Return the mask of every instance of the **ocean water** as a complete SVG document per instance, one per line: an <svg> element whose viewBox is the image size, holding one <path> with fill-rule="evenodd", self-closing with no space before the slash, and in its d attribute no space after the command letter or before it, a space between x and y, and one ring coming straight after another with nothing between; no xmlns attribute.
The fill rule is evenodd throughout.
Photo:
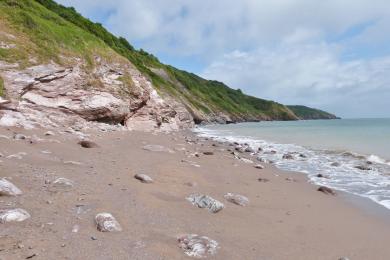
<svg viewBox="0 0 390 260"><path fill-rule="evenodd" d="M318 185L324 185L334 189L347 192L370 199L390 210L390 119L342 119L340 120L320 120L283 122L279 121L271 122L246 123L226 125L215 125L204 127L199 127L194 130L200 136L212 138L219 141L246 143L256 150L260 147L264 150L255 156L273 162L276 167L285 170L306 173L311 181ZM294 160L283 159L283 155L287 153L293 154ZM328 176L330 178L318 178L317 174Z"/></svg>

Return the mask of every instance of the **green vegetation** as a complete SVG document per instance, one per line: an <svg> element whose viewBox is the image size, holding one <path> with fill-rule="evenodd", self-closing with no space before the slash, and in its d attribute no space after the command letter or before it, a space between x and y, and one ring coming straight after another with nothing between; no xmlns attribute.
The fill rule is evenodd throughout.
<svg viewBox="0 0 390 260"><path fill-rule="evenodd" d="M0 97L4 97L5 96L5 92L4 83L3 79L0 77Z"/></svg>
<svg viewBox="0 0 390 260"><path fill-rule="evenodd" d="M294 112L299 118L303 120L322 119L339 119L334 115L329 113L321 110L308 107L304 106L296 105L294 106L287 106L290 110Z"/></svg>
<svg viewBox="0 0 390 260"><path fill-rule="evenodd" d="M7 50L3 50L0 55L4 60L15 62L16 61L27 66L29 58L33 56L39 59L38 61L42 62L50 60L54 60L59 63L63 62L60 55L81 57L88 61L90 60L93 53L97 52L102 55L111 51L100 39L71 23L63 19L55 13L48 10L40 4L34 1L24 0L0 0L0 26L5 28L9 27L18 34L17 48L12 48Z"/></svg>
<svg viewBox="0 0 390 260"><path fill-rule="evenodd" d="M185 104L201 121L207 116L212 117L217 116L221 113L228 115L235 121L262 120L294 120L298 117L287 107L275 102L261 99L243 94L241 90L234 90L220 82L206 80L198 76L161 63L156 57L143 50L137 50L124 38L115 36L106 30L101 24L92 22L81 15L72 7L65 7L51 0L0 0L0 30L10 27L13 33L18 33L16 48L4 50L0 49L0 59L12 62L18 62L22 67L29 65L30 57L38 58L38 63L53 60L61 64L65 62L61 57L81 57L87 62L87 68L93 68L94 58L96 54L108 59L116 55L124 57L136 66L138 70L150 79L161 95L168 95ZM124 75L121 79L127 87L120 90L126 95L133 95L132 90L133 83L130 76ZM91 82L98 87L100 82Z"/></svg>
<svg viewBox="0 0 390 260"><path fill-rule="evenodd" d="M125 39L121 37L116 37L109 32L99 23L94 23L77 13L74 8L60 5L51 0L34 0L67 21L92 34L104 42L119 54L125 57L129 60L142 72L150 78L161 94L168 94L181 100L198 110L206 114L217 114L221 112L228 114L235 120L283 119L281 120L296 119L295 115L284 106L274 102L260 99L243 94L241 91L231 89L222 83L214 81L208 81L190 73L163 64L154 56L142 50L135 50L133 46ZM169 76L168 79L160 76L153 71L153 69L164 69Z"/></svg>

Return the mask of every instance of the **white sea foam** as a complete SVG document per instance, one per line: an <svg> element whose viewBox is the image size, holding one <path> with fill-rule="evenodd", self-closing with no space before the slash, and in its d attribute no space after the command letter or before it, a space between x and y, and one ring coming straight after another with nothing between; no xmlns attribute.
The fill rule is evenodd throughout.
<svg viewBox="0 0 390 260"><path fill-rule="evenodd" d="M293 144L283 144L262 140L247 136L240 136L228 130L214 130L206 128L198 128L194 130L199 136L211 138L218 141L243 144L246 143L255 150L260 147L264 150L257 155L269 161L273 161L275 166L281 169L291 171L306 173L313 184L322 185L341 191L368 198L377 203L389 209L390 209L390 163L376 155L371 155L367 156L347 151L316 150ZM289 154L293 155L294 159L290 160L283 159L283 154ZM330 178L316 177L319 173ZM271 151L277 151L273 154Z"/></svg>

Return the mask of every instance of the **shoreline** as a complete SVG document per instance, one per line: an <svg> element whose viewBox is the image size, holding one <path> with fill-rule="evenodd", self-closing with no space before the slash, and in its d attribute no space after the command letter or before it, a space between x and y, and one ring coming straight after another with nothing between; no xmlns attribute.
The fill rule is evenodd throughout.
<svg viewBox="0 0 390 260"><path fill-rule="evenodd" d="M68 133L45 136L46 129L26 130L16 128L0 128L0 173L23 191L22 195L15 197L0 197L2 208L20 207L31 213L31 218L23 222L1 224L0 239L0 257L15 259L24 259L35 254L35 259L189 259L178 243L178 237L188 234L197 234L208 237L219 244L215 255L208 255L210 259L335 259L343 257L351 259L387 259L390 254L386 241L390 240L390 225L386 217L374 209L367 212L340 192L337 196L326 195L316 190L316 186L310 183L304 174L282 171L269 164L264 164L265 169L256 169L253 164L238 160L228 151L229 145L199 138L190 131L167 133L151 133L120 131L111 133L91 132L88 138L97 144L96 148L86 149L77 144L80 137ZM214 214L192 205L186 198L195 193L208 195L224 204L224 209ZM98 232L93 218L100 212L110 212L122 226L122 232ZM241 194L249 199L249 205L242 207L227 201L223 196L228 193ZM53 180L60 177L74 181L74 186L68 191L54 190ZM145 184L134 178L134 174L145 174L153 178L153 183ZM144 148L148 145L162 145L164 151L151 151ZM12 138L14 132L26 135L27 139L17 140ZM251 159L244 152L241 157ZM9 156L19 154L21 159ZM257 178L269 180L261 183Z"/></svg>

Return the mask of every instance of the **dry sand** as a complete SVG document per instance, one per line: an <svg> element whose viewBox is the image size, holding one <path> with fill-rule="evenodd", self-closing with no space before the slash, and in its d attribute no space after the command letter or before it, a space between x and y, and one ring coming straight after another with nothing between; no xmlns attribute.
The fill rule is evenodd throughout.
<svg viewBox="0 0 390 260"><path fill-rule="evenodd" d="M217 254L208 259L337 259L347 257L352 260L363 259L390 259L390 228L387 211L378 214L356 205L345 199L344 195L330 196L317 191L317 187L308 183L302 174L281 172L270 165L261 170L234 158L226 149L226 145L211 146L212 141L199 140L196 144L187 143L184 138L191 133L153 134L135 132L91 133L90 139L99 144L98 148L86 149L77 145L78 139L72 134L57 134L53 136L44 136L44 130L32 131L0 128L0 135L12 136L16 132L31 136L35 134L44 140L32 144L27 140L18 141L0 137L0 177L6 177L23 191L23 195L16 197L0 197L0 208L20 207L31 213L31 218L23 222L0 224L0 259L94 259L188 259L182 249L178 247L177 237L183 234L197 234L207 236L220 244ZM225 204L225 209L215 214L191 205L185 198L195 192L209 195ZM108 212L115 216L122 227L122 232L99 232L94 222L95 215L101 212ZM229 192L241 194L249 198L250 204L244 208L226 201L223 196ZM65 177L76 183L70 191L59 191L53 188L51 182L59 177ZM164 145L175 153L146 151L142 147L148 144ZM137 173L147 174L155 180L153 184L144 184L134 178ZM198 158L187 156L196 151L213 151L214 155L202 155ZM23 159L5 157L24 151ZM197 167L181 160L189 160L201 166ZM267 178L270 182L259 182L257 178ZM82 164L65 164L64 161L74 161ZM73 227L78 227L79 232L72 232ZM189 182L197 184L189 187ZM295 181L285 179L294 177Z"/></svg>

